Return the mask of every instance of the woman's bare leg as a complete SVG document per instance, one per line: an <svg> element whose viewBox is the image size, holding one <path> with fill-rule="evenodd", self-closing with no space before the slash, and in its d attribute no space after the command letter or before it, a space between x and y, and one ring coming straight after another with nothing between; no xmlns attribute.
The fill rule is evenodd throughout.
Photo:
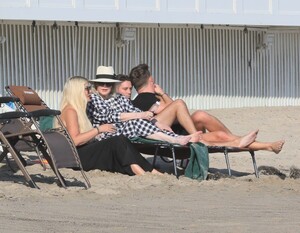
<svg viewBox="0 0 300 233"><path fill-rule="evenodd" d="M152 134L146 137L148 138L156 140L166 141L166 142L178 144L182 145L186 145L191 139L192 137L189 135L185 136L181 136L173 137L161 132L157 132L157 133Z"/></svg>
<svg viewBox="0 0 300 233"><path fill-rule="evenodd" d="M203 139L202 139L199 141L207 145L216 146L228 146L235 147L244 148L248 146L254 142L257 136L258 130L255 130L242 137L234 139L233 141L227 141L213 142L207 141Z"/></svg>
<svg viewBox="0 0 300 233"><path fill-rule="evenodd" d="M132 171L135 175L144 175L145 173L145 172L139 165L135 164L131 164L130 167Z"/></svg>

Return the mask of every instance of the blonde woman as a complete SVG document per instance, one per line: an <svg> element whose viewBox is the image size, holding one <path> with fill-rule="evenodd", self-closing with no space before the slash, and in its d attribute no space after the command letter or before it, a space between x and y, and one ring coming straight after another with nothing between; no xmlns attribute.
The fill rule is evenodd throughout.
<svg viewBox="0 0 300 233"><path fill-rule="evenodd" d="M84 170L87 171L97 169L113 172L117 172L130 175L139 175L143 174L147 171L154 173L158 173L148 162L132 145L125 136L116 136L101 141L95 140L95 137L104 132L115 132L114 126L110 124L106 124L93 128L86 114L86 106L89 100L89 94L91 86L86 78L77 76L68 79L64 87L61 105L61 119L69 132L77 148L80 159Z"/></svg>

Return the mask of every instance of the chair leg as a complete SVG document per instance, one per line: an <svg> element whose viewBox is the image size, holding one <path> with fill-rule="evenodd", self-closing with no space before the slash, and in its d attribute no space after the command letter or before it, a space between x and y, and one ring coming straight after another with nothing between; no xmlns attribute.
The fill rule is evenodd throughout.
<svg viewBox="0 0 300 233"><path fill-rule="evenodd" d="M228 175L231 176L231 171L229 159L227 147L226 149L225 147L224 151L225 159L228 171Z"/></svg>
<svg viewBox="0 0 300 233"><path fill-rule="evenodd" d="M0 144L0 145L3 149L3 150L0 155L0 162L6 157L8 152L7 151L6 149L5 151L5 145L4 144Z"/></svg>
<svg viewBox="0 0 300 233"><path fill-rule="evenodd" d="M259 174L256 162L255 155L254 151L249 151L249 152L251 155L254 168L256 178L259 178Z"/></svg>
<svg viewBox="0 0 300 233"><path fill-rule="evenodd" d="M17 156L15 152L14 154L14 151L10 148L8 149L11 154L11 155L15 161L22 172L26 180L31 188L35 188L39 189L39 188L32 179L21 161L18 155Z"/></svg>
<svg viewBox="0 0 300 233"><path fill-rule="evenodd" d="M7 156L7 152L9 152L15 161L17 165L20 169L29 185L31 188L35 188L39 189L39 188L32 179L27 171L25 167L26 163L26 162L18 152L19 151L15 151L9 142L6 138L2 138L5 147L4 151L5 156ZM25 166L24 164L25 161Z"/></svg>
<svg viewBox="0 0 300 233"><path fill-rule="evenodd" d="M171 149L173 160L174 172L177 179L180 177L178 177L177 166L176 159L174 147L173 146L169 149Z"/></svg>
<svg viewBox="0 0 300 233"><path fill-rule="evenodd" d="M3 145L4 150L3 151L0 157L0 161L2 161L5 156L6 162L6 163L8 166L14 173L18 171L16 170L12 167L12 166L8 157L8 153L10 153L10 151L8 149L9 147L5 145ZM20 161L23 165L24 167L27 166L27 162L25 160L20 154L21 153L17 154L18 157ZM11 148L13 147L14 149L15 142L10 142L10 146Z"/></svg>
<svg viewBox="0 0 300 233"><path fill-rule="evenodd" d="M91 185L86 175L82 169L81 168L81 173L85 181L85 188L87 189L91 188Z"/></svg>
<svg viewBox="0 0 300 233"><path fill-rule="evenodd" d="M152 166L154 169L156 161L158 153L159 147L158 145L155 150L154 158L153 159Z"/></svg>

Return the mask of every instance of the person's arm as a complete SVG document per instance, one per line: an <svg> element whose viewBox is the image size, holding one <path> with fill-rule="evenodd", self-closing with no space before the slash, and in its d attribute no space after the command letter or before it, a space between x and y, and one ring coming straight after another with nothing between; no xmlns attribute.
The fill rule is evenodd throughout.
<svg viewBox="0 0 300 233"><path fill-rule="evenodd" d="M98 126L96 126L90 130L86 132L82 133L80 133L78 121L78 117L77 113L74 109L70 108L68 108L63 111L62 115L62 119L65 125L65 126L74 142L75 146L83 145L84 144L88 142L99 134L103 133L104 132L115 132L115 126L111 124L105 124Z"/></svg>
<svg viewBox="0 0 300 233"><path fill-rule="evenodd" d="M110 121L115 122L126 121L136 119L144 119L149 120L153 117L153 113L149 111L142 112L142 111L134 107L130 101L130 100L121 95L117 95L119 96L115 97L111 107L111 113L109 117Z"/></svg>
<svg viewBox="0 0 300 233"><path fill-rule="evenodd" d="M62 114L62 119L68 131L76 146L82 145L86 143L92 139L95 138L96 135L98 135L98 131L97 128L94 128L84 133L80 133L78 121L78 117L77 113L74 109L70 108L68 108L64 110Z"/></svg>
<svg viewBox="0 0 300 233"><path fill-rule="evenodd" d="M138 112L122 113L120 115L120 120L122 121L126 121L134 119L143 119L150 120L153 116L154 114L152 112L148 111L144 112Z"/></svg>
<svg viewBox="0 0 300 233"><path fill-rule="evenodd" d="M160 102L160 104L156 112L155 113L157 114L161 112L166 107L173 102L172 98L169 97L163 90L159 85L155 84L155 92L156 96L159 100Z"/></svg>

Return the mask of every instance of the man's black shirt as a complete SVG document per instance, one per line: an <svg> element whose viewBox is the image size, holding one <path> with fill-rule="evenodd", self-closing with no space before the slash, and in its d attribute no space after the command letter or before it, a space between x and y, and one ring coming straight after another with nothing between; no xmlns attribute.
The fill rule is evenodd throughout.
<svg viewBox="0 0 300 233"><path fill-rule="evenodd" d="M159 100L155 95L154 93L141 93L137 95L137 97L133 100L132 101L133 105L138 108L142 110L143 111L148 111L152 106L154 104Z"/></svg>

